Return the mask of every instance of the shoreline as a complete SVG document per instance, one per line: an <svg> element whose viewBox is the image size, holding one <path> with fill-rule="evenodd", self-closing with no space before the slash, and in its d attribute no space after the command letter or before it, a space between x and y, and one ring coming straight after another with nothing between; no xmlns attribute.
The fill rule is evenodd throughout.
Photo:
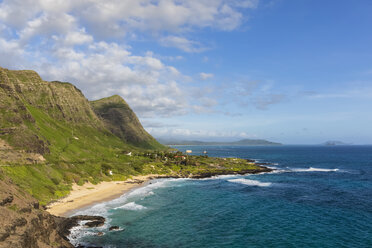
<svg viewBox="0 0 372 248"><path fill-rule="evenodd" d="M65 197L47 205L46 207L46 211L55 216L62 217L71 217L72 214L78 211L98 203L109 201L115 199L128 192L136 188L141 187L152 179L163 178L194 178L196 179L207 178L220 175L236 175L255 174L274 171L272 169L261 165L260 169L252 170L232 171L228 170L221 172L209 172L192 175L192 174L186 176L182 175L168 175L152 174L141 176L134 176L130 179L123 181L116 181L102 182L96 185L90 183L86 183L81 186L73 184L70 194Z"/></svg>
<svg viewBox="0 0 372 248"><path fill-rule="evenodd" d="M134 176L130 179L123 181L116 181L102 182L96 185L89 183L85 183L84 185L80 186L76 184L73 184L72 189L69 195L54 202L47 205L46 207L46 211L55 216L62 217L69 217L75 212L98 203L109 201L119 197L124 194L134 189L142 186L149 181L163 176L161 175L153 174L142 176Z"/></svg>

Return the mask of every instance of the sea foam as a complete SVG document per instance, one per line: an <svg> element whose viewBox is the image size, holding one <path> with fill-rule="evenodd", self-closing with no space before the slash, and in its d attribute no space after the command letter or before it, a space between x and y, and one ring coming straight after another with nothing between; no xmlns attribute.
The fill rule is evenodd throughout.
<svg viewBox="0 0 372 248"><path fill-rule="evenodd" d="M228 180L228 182L237 183L251 186L268 187L272 185L272 183L268 182L261 182L257 180L255 180L240 178L242 179L234 179Z"/></svg>
<svg viewBox="0 0 372 248"><path fill-rule="evenodd" d="M140 210L147 209L146 207L139 204L136 204L135 202L132 202L128 203L122 206L114 208L114 209L118 209L131 210L136 211Z"/></svg>
<svg viewBox="0 0 372 248"><path fill-rule="evenodd" d="M309 167L311 168L297 168L291 169L292 171L297 172L336 172L340 170L336 168L336 169L319 168Z"/></svg>

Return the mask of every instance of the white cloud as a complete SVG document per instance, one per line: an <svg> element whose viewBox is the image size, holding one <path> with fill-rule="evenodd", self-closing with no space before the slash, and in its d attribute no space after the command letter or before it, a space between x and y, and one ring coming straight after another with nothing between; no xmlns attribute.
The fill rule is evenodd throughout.
<svg viewBox="0 0 372 248"><path fill-rule="evenodd" d="M27 22L43 13L52 17L68 13L74 16L78 16L95 34L115 36L118 34L124 34L130 30L137 30L157 32L167 31L168 32L175 32L185 31L196 28L202 28L209 27L224 30L231 30L236 28L242 23L242 17L241 10L248 8L256 8L258 0L239 1L223 0L201 0L197 1L191 0L111 0L104 1L96 0L83 0L79 1L67 0L35 0L4 0L0 5L0 18L16 28L24 27Z"/></svg>
<svg viewBox="0 0 372 248"><path fill-rule="evenodd" d="M144 54L132 54L132 50L125 42L126 37L144 36L150 39L154 39L165 46L177 48L186 52L202 52L207 48L198 41L185 38L195 30L210 28L221 30L231 30L239 27L243 20L242 9L247 8L255 8L257 1L203 0L196 1L190 0L109 0L105 1L95 0L2 0L0 4L0 62L2 66L14 69L33 69L39 72L44 79L67 81L75 84L85 92L89 98L99 98L120 92L134 109L142 116L160 115L165 116L184 114L201 108L197 111L207 111L217 104L217 103L204 95L194 103L190 103L194 99L186 89L181 86L183 81L190 81L190 77L181 73L176 67L167 65L165 61L180 60L181 56L165 58L154 56L151 51ZM200 73L201 78L210 79L212 74Z"/></svg>
<svg viewBox="0 0 372 248"><path fill-rule="evenodd" d="M119 94L124 97L134 110L142 117L180 115L185 114L190 110L187 95L178 82L184 77L176 68L164 65L159 59L152 57L152 53L148 53L144 56L135 56L124 46L115 43L95 42L82 52L70 47L57 47L50 54L58 61L53 63L49 62L42 63L35 69L41 73L46 80L58 80L71 82L82 88L89 98L95 99L115 94Z"/></svg>
<svg viewBox="0 0 372 248"><path fill-rule="evenodd" d="M201 0L197 1L189 0L159 0L155 1L147 0L112 0L103 2L93 1L87 1L91 3L82 11L84 18L93 24L104 27L108 23L113 24L114 30L133 28L143 30L160 31L177 32L195 28L212 27L224 30L230 30L236 28L242 22L242 16L239 9L244 8L256 8L255 1L247 1L243 4L236 4L240 1L218 0Z"/></svg>
<svg viewBox="0 0 372 248"><path fill-rule="evenodd" d="M148 127L147 129L153 136L158 137L163 137L169 139L187 139L185 140L194 139L199 139L203 140L208 139L220 140L231 139L254 138L257 136L255 135L251 135L244 132L235 131L227 130L222 131L220 130L194 130L182 128L178 128L163 126L156 126L152 127Z"/></svg>
<svg viewBox="0 0 372 248"><path fill-rule="evenodd" d="M63 35L73 30L74 27L76 27L76 21L74 17L68 14L62 13L56 15L52 15L44 13L44 14L28 21L25 26L19 33L20 39L22 42L26 42L30 39L36 36L40 35L44 35L48 37L57 34Z"/></svg>
<svg viewBox="0 0 372 248"><path fill-rule="evenodd" d="M199 76L201 80L205 80L210 79L214 77L214 74L210 73L206 73L202 72L203 73L199 73Z"/></svg>
<svg viewBox="0 0 372 248"><path fill-rule="evenodd" d="M179 49L185 52L192 53L196 53L201 52L206 50L207 48L202 46L200 43L195 41L189 40L183 37L175 36L168 36L160 39L160 42L163 46L168 47L174 47Z"/></svg>
<svg viewBox="0 0 372 248"><path fill-rule="evenodd" d="M65 35L63 36L59 36L55 35L51 37L58 42L63 42L63 45L69 46L80 45L88 43L92 43L94 39L93 38L92 36L86 33L85 29L80 29L80 30L69 32Z"/></svg>
<svg viewBox="0 0 372 248"><path fill-rule="evenodd" d="M17 66L21 66L22 70L23 69L26 63L25 59L26 53L22 47L20 47L17 41L13 41L11 40L9 41L0 37L0 66L10 68L17 68Z"/></svg>

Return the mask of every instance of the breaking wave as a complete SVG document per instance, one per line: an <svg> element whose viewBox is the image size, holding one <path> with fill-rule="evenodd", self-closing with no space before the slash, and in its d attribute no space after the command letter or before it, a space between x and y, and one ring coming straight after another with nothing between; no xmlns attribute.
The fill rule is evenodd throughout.
<svg viewBox="0 0 372 248"><path fill-rule="evenodd" d="M114 208L114 209L118 209L131 210L136 211L140 210L147 209L146 207L139 204L136 204L135 202L132 202L128 203L122 206Z"/></svg>
<svg viewBox="0 0 372 248"><path fill-rule="evenodd" d="M298 172L336 172L340 170L336 168L336 169L319 168L310 167L308 168L297 168L291 169L291 171Z"/></svg>
<svg viewBox="0 0 372 248"><path fill-rule="evenodd" d="M251 186L268 187L272 185L272 183L268 182L261 182L257 180L246 179L240 178L242 179L234 179L228 180L228 182L237 183Z"/></svg>

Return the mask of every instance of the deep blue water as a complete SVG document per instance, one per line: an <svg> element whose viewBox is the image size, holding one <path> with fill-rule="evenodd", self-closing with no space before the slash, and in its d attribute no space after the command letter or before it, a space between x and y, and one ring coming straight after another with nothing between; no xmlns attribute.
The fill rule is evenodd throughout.
<svg viewBox="0 0 372 248"><path fill-rule="evenodd" d="M97 205L76 214L96 214L105 216L108 221L105 226L95 229L76 228L73 232L73 242L109 247L298 247L372 247L372 146L292 146L258 147L178 146L178 150L192 149L195 155L207 149L209 156L249 158L265 162L272 162L277 169L275 173L241 176L224 176L202 180L180 179L169 179L157 180L146 186L135 190L113 201ZM107 228L112 225L119 225L123 230L108 233ZM102 237L93 236L99 231L105 232Z"/></svg>

